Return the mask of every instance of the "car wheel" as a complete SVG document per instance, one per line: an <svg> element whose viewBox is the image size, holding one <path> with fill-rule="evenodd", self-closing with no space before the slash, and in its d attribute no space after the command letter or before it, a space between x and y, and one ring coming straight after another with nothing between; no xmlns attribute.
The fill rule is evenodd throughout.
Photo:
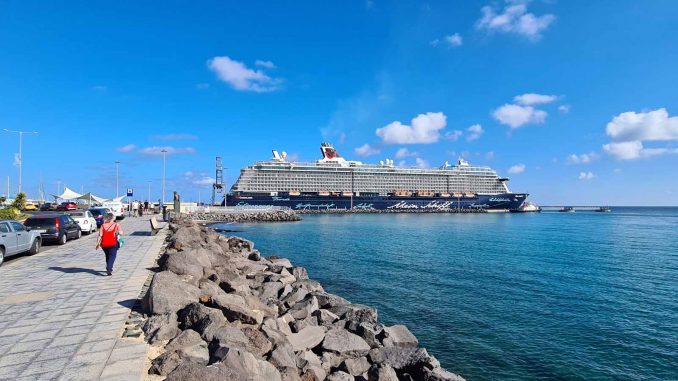
<svg viewBox="0 0 678 381"><path fill-rule="evenodd" d="M65 232L59 237L58 242L59 245L64 245L67 241L68 240L66 232Z"/></svg>
<svg viewBox="0 0 678 381"><path fill-rule="evenodd" d="M41 240L39 239L35 239L31 248L29 252L30 255L34 255L40 252L41 246Z"/></svg>
<svg viewBox="0 0 678 381"><path fill-rule="evenodd" d="M79 229L77 230L76 239L77 239L81 238L82 234L82 233L81 229Z"/></svg>
<svg viewBox="0 0 678 381"><path fill-rule="evenodd" d="M1 267L4 261L5 252L4 248L0 247L0 265Z"/></svg>

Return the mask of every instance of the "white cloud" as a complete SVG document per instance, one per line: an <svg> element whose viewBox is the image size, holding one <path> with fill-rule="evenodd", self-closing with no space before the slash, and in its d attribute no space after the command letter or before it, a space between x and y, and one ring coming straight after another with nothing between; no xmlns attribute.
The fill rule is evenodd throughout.
<svg viewBox="0 0 678 381"><path fill-rule="evenodd" d="M368 144L365 144L357 148L355 148L354 152L358 155L363 157L375 155L380 153L380 150L376 148L372 147Z"/></svg>
<svg viewBox="0 0 678 381"><path fill-rule="evenodd" d="M566 163L569 164L587 164L598 158L600 156L595 152L591 152L587 154L586 153L578 155L577 154L573 154L569 155L566 159Z"/></svg>
<svg viewBox="0 0 678 381"><path fill-rule="evenodd" d="M459 130L455 130L444 133L444 137L445 139L451 141L457 141L463 134L463 132Z"/></svg>
<svg viewBox="0 0 678 381"><path fill-rule="evenodd" d="M623 171L619 168L615 168L613 171L613 173L617 174L622 172Z"/></svg>
<svg viewBox="0 0 678 381"><path fill-rule="evenodd" d="M570 105L561 105L559 106L558 107L558 111L564 114L569 113L570 109Z"/></svg>
<svg viewBox="0 0 678 381"><path fill-rule="evenodd" d="M133 151L136 147L136 145L132 144L127 144L127 145L119 147L116 149L118 152L125 153L129 153Z"/></svg>
<svg viewBox="0 0 678 381"><path fill-rule="evenodd" d="M525 106L530 106L540 104L546 104L551 103L558 99L558 97L554 95L547 95L532 93L528 93L520 95L514 97L514 101L519 104Z"/></svg>
<svg viewBox="0 0 678 381"><path fill-rule="evenodd" d="M425 114L420 114L411 120L411 126L402 124L400 121L395 121L385 126L376 130L376 135L380 137L385 144L423 144L434 143L438 141L440 136L440 130L444 129L446 125L446 116L441 112L429 112Z"/></svg>
<svg viewBox="0 0 678 381"><path fill-rule="evenodd" d="M234 89L242 91L265 92L270 92L279 89L281 80L269 76L260 70L254 70L249 68L241 62L233 60L227 56L212 57L208 62L209 69L216 73L221 80L231 85Z"/></svg>
<svg viewBox="0 0 678 381"><path fill-rule="evenodd" d="M396 152L395 157L397 159L399 159L407 157L413 157L418 155L418 153L416 152L409 151L406 147L402 147Z"/></svg>
<svg viewBox="0 0 678 381"><path fill-rule="evenodd" d="M217 181L213 178L208 176L205 176L198 179L191 181L192 184L199 186L210 186L216 182Z"/></svg>
<svg viewBox="0 0 678 381"><path fill-rule="evenodd" d="M666 147L645 148L644 141L678 141L678 117L670 117L665 107L656 110L647 112L624 112L614 117L606 126L606 133L613 141L603 146L604 151L620 160L631 160L668 154L678 154L678 149Z"/></svg>
<svg viewBox="0 0 678 381"><path fill-rule="evenodd" d="M476 23L476 29L485 31L490 34L497 32L518 34L532 41L536 41L540 39L542 34L556 18L553 14L547 14L539 16L527 12L527 1L506 0L506 4L502 10L491 6L485 6L481 8L482 16Z"/></svg>
<svg viewBox="0 0 678 381"><path fill-rule="evenodd" d="M418 157L416 158L415 159L415 165L420 168L428 168L429 166L429 165L428 161L425 160Z"/></svg>
<svg viewBox="0 0 678 381"><path fill-rule="evenodd" d="M433 47L437 47L439 45L440 41L437 37L436 39L430 41L429 44L430 45Z"/></svg>
<svg viewBox="0 0 678 381"><path fill-rule="evenodd" d="M625 112L620 114L615 117L607 124L606 133L615 141L661 141L678 140L678 117L669 117L667 110L664 107L653 111L636 113L637 112Z"/></svg>
<svg viewBox="0 0 678 381"><path fill-rule="evenodd" d="M157 146L153 146L151 147L146 147L139 150L139 153L146 155L154 156L158 155L162 155L164 150L166 151L166 155L185 154L195 154L196 152L194 148L190 147L183 147L185 148L167 146L163 147Z"/></svg>
<svg viewBox="0 0 678 381"><path fill-rule="evenodd" d="M470 133L469 134L466 138L467 141L473 141L477 140L481 137L484 132L484 131L480 124L475 124L471 126L466 130Z"/></svg>
<svg viewBox="0 0 678 381"><path fill-rule="evenodd" d="M580 180L590 180L594 178L596 176L591 172L580 172L578 178Z"/></svg>
<svg viewBox="0 0 678 381"><path fill-rule="evenodd" d="M196 135L184 133L174 133L170 134L154 135L153 138L159 140L197 140L198 138Z"/></svg>
<svg viewBox="0 0 678 381"><path fill-rule="evenodd" d="M516 174L523 173L525 170L526 166L523 164L516 164L509 168L508 173L511 174Z"/></svg>
<svg viewBox="0 0 678 381"><path fill-rule="evenodd" d="M530 106L523 106L512 104L505 104L493 112L492 116L501 123L509 126L512 128L518 128L527 124L540 124L544 122L548 114L545 111L536 109Z"/></svg>
<svg viewBox="0 0 678 381"><path fill-rule="evenodd" d="M455 33L451 35L449 35L444 37L445 42L447 42L450 46L457 47L462 45L463 43L463 39L459 33Z"/></svg>
<svg viewBox="0 0 678 381"><path fill-rule="evenodd" d="M255 63L256 66L262 67L270 69L275 69L276 67L276 66L273 62L269 61L261 60L256 60Z"/></svg>

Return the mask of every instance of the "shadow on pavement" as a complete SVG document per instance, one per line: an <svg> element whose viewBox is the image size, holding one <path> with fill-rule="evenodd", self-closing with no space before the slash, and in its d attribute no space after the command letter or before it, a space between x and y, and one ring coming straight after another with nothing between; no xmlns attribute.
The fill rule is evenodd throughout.
<svg viewBox="0 0 678 381"><path fill-rule="evenodd" d="M125 299L127 300L118 301L117 303L121 306L131 309L132 309L137 302L137 299Z"/></svg>
<svg viewBox="0 0 678 381"><path fill-rule="evenodd" d="M66 273L88 273L99 276L105 276L104 272L99 271L91 269L75 267L70 267L66 268L62 267L49 267L48 269L56 271L58 271Z"/></svg>

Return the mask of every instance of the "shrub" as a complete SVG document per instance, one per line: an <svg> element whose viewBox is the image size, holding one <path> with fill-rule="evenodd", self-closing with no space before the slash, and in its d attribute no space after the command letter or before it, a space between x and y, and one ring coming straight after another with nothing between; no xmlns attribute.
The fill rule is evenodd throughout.
<svg viewBox="0 0 678 381"><path fill-rule="evenodd" d="M16 219L19 217L20 213L17 209L13 207L9 207L9 208L0 209L0 220L3 219Z"/></svg>

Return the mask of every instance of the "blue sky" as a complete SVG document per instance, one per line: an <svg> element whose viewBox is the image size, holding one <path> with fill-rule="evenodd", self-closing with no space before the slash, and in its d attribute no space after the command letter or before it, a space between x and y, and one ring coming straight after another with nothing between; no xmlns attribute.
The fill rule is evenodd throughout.
<svg viewBox="0 0 678 381"><path fill-rule="evenodd" d="M243 165L269 157L271 148L287 152L294 159L313 160L319 157L319 142L332 141L344 157L369 162L390 158L404 165L438 166L462 155L474 164L487 164L511 178L511 190L531 192L533 200L545 204L678 205L678 72L675 68L678 61L678 4L674 1L485 1L391 2L377 0L332 2L302 1L284 4L265 2L167 2L161 7L155 2L38 2L0 1L0 128L40 132L24 138L24 191L35 198L41 176L47 193L57 192L57 182L105 196L115 196L115 161L120 161L120 188L133 187L144 198L150 181L153 200L159 198L162 164L161 147L171 150L167 160L168 192L176 189L188 199L207 198L216 155L223 156L230 185ZM5 193L7 175L14 194L18 173L15 161L19 137L3 132L0 141L0 193Z"/></svg>

